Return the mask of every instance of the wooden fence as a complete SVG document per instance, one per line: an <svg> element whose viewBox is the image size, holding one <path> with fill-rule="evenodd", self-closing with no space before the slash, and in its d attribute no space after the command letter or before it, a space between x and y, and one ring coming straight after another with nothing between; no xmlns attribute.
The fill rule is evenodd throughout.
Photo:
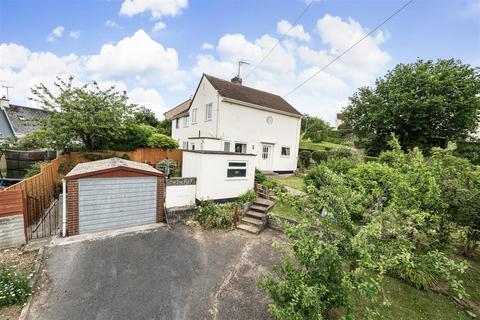
<svg viewBox="0 0 480 320"><path fill-rule="evenodd" d="M0 191L0 217L8 216L12 215L21 214L23 213L23 208L24 204L22 194L22 190L9 190L7 191Z"/></svg>

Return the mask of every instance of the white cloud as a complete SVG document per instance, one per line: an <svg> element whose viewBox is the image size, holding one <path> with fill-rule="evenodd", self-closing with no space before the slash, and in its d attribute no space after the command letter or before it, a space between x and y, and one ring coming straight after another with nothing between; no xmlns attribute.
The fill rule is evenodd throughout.
<svg viewBox="0 0 480 320"><path fill-rule="evenodd" d="M154 27L153 28L153 32L157 32L166 28L167 25L163 22L160 21L160 22L155 23Z"/></svg>
<svg viewBox="0 0 480 320"><path fill-rule="evenodd" d="M12 43L8 44L0 44L0 68L4 67L16 68L24 66L28 60L30 52L28 49L23 46Z"/></svg>
<svg viewBox="0 0 480 320"><path fill-rule="evenodd" d="M70 31L69 33L69 37L73 38L74 39L79 39L81 31L79 30L75 31Z"/></svg>
<svg viewBox="0 0 480 320"><path fill-rule="evenodd" d="M289 22L285 20L282 20L277 23L277 32L282 35L287 33L288 32L287 36L299 39L299 40L308 41L310 40L310 36L306 31L305 33L304 29L302 25L297 25L293 27L292 26Z"/></svg>
<svg viewBox="0 0 480 320"><path fill-rule="evenodd" d="M132 102L141 106L145 106L149 108L156 113L157 116L161 117L165 111L167 111L164 100L157 90L152 88L146 89L141 87L137 87L128 91L127 94Z"/></svg>
<svg viewBox="0 0 480 320"><path fill-rule="evenodd" d="M49 35L47 37L47 41L52 42L53 42L57 39L61 37L62 37L64 31L64 27L62 26L57 26L57 27L53 29Z"/></svg>
<svg viewBox="0 0 480 320"><path fill-rule="evenodd" d="M202 49L205 50L209 50L214 49L214 46L212 44L205 42L202 45Z"/></svg>
<svg viewBox="0 0 480 320"><path fill-rule="evenodd" d="M126 0L121 4L120 15L132 16L146 11L150 11L152 18L157 19L163 16L175 16L180 13L182 9L186 8L188 5L188 0Z"/></svg>
<svg viewBox="0 0 480 320"><path fill-rule="evenodd" d="M87 70L93 73L96 79L116 79L135 76L135 77L162 80L171 78L172 73L176 72L178 67L178 57L175 49L169 48L165 48L159 43L155 41L143 30L138 30L133 36L124 38L115 44L107 44L103 45L98 55L94 55L89 58L86 64Z"/></svg>
<svg viewBox="0 0 480 320"><path fill-rule="evenodd" d="M120 28L120 26L114 21L110 20L106 20L104 24L106 27L111 28Z"/></svg>

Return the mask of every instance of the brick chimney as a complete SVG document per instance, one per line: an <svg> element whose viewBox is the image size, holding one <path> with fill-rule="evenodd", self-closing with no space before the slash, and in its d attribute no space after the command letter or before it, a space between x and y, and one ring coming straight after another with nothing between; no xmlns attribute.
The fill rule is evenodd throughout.
<svg viewBox="0 0 480 320"><path fill-rule="evenodd" d="M231 79L231 82L238 85L242 85L242 78L238 77L240 76L235 76L235 77Z"/></svg>

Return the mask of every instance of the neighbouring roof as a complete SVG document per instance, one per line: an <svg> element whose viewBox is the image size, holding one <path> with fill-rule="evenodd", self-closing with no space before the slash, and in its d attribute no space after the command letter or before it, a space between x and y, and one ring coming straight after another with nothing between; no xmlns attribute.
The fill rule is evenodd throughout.
<svg viewBox="0 0 480 320"><path fill-rule="evenodd" d="M188 99L170 110L164 113L165 118L168 120L169 120L187 113L189 108L192 101L192 99Z"/></svg>
<svg viewBox="0 0 480 320"><path fill-rule="evenodd" d="M64 178L68 180L76 178L85 177L99 173L110 172L119 169L123 169L128 171L148 173L152 175L160 176L164 174L163 173L147 164L127 160L120 158L115 157L107 159L94 161L79 164L74 167Z"/></svg>
<svg viewBox="0 0 480 320"><path fill-rule="evenodd" d="M49 113L50 112L40 109L10 104L9 106L4 108L5 115L7 116L12 128L15 135L23 135L39 129L40 125L40 121L48 117Z"/></svg>
<svg viewBox="0 0 480 320"><path fill-rule="evenodd" d="M259 90L246 86L234 83L205 74L204 75L212 85L219 93L223 97L232 99L269 108L275 110L296 115L301 116L302 114L281 97L271 93Z"/></svg>
<svg viewBox="0 0 480 320"><path fill-rule="evenodd" d="M0 109L0 139L6 138L14 135L9 122L5 113L3 109Z"/></svg>

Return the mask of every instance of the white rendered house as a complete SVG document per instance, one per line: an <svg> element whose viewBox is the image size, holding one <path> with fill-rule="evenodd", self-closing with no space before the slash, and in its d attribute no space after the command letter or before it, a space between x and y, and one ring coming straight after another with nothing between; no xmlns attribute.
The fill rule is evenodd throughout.
<svg viewBox="0 0 480 320"><path fill-rule="evenodd" d="M242 85L241 79L236 77L228 81L204 74L201 79L193 98L186 101L164 114L167 119L172 119L172 137L177 140L182 149L194 151L209 151L255 155L252 160L254 167L266 172L292 172L296 170L300 135L301 113L279 96Z"/></svg>

